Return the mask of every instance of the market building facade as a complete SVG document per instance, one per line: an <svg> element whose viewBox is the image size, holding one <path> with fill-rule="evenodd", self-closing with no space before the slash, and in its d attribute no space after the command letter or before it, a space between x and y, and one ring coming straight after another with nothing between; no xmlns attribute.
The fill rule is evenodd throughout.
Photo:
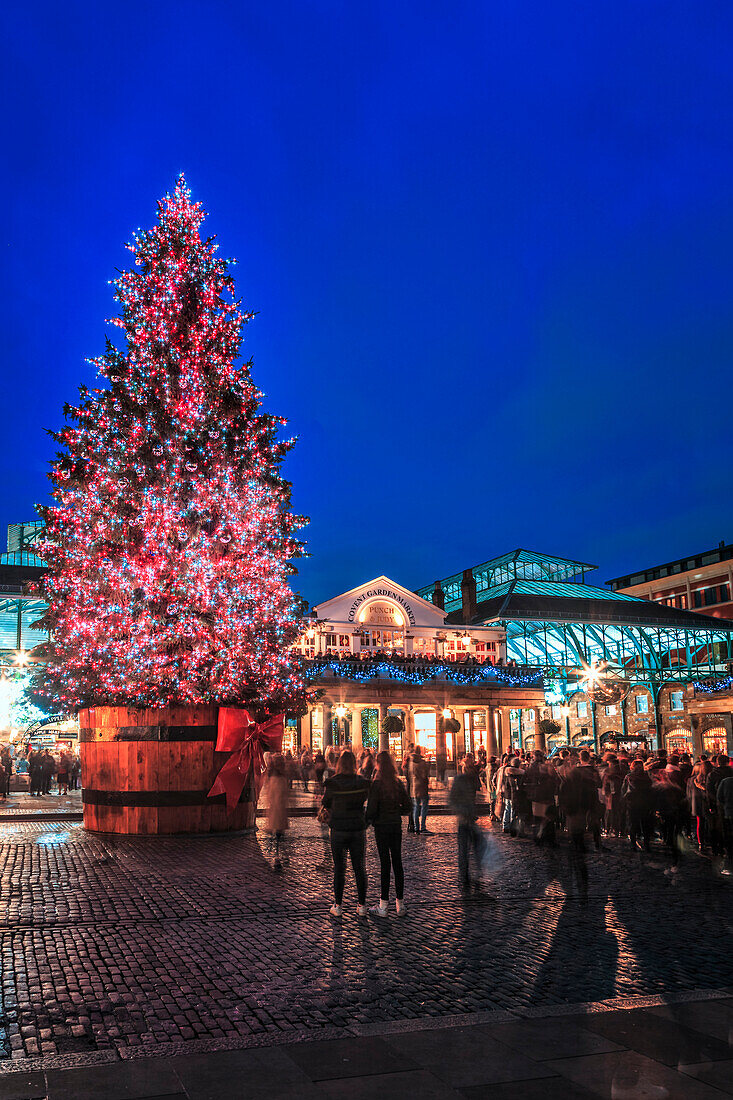
<svg viewBox="0 0 733 1100"><path fill-rule="evenodd" d="M482 746L495 753L508 740L512 713L520 710L534 722L544 701L541 671L507 663L503 630L494 626L471 628L446 626L444 611L383 575L315 607L296 649L304 664L307 676L319 694L301 720L290 719L285 747L322 749L331 744L349 744L357 751L363 746L388 748L400 755L408 742L419 744L430 758L443 751L449 759Z"/></svg>

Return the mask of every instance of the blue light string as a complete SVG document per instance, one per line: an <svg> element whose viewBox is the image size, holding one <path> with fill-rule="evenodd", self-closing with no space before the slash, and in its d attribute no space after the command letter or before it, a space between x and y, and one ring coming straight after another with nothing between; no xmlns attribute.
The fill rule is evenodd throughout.
<svg viewBox="0 0 733 1100"><path fill-rule="evenodd" d="M516 686L542 685L543 670L534 670L525 674L511 673L492 665L467 666L458 664L433 662L424 666L409 668L386 661L351 662L334 659L317 659L304 663L304 676L309 681L317 680L325 671L332 671L336 676L360 683L376 678L387 678L406 684L419 685L441 678L465 685L499 682Z"/></svg>

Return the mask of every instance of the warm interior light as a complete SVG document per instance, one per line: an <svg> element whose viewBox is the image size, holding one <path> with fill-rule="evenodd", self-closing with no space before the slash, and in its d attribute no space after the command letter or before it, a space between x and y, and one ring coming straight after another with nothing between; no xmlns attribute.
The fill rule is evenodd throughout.
<svg viewBox="0 0 733 1100"><path fill-rule="evenodd" d="M26 651L20 650L15 654L14 660L16 664L21 667L25 666L28 661L28 655Z"/></svg>
<svg viewBox="0 0 733 1100"><path fill-rule="evenodd" d="M344 718L347 712L347 708L343 705L338 705L335 709L336 716L340 719Z"/></svg>
<svg viewBox="0 0 733 1100"><path fill-rule="evenodd" d="M447 719L451 717L451 713L450 709L446 708L442 710L442 718Z"/></svg>
<svg viewBox="0 0 733 1100"><path fill-rule="evenodd" d="M566 705L564 705L561 709L562 716L565 718L568 718L570 713L570 707Z"/></svg>

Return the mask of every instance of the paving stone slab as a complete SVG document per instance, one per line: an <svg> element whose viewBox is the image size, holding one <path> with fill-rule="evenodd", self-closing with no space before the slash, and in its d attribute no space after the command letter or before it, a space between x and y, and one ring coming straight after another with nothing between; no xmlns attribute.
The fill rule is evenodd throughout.
<svg viewBox="0 0 733 1100"><path fill-rule="evenodd" d="M10 1076L0 1077L0 1100L45 1100L46 1094L45 1075L41 1072L32 1072L30 1073L14 1074Z"/></svg>
<svg viewBox="0 0 733 1100"><path fill-rule="evenodd" d="M370 1076L356 1079L350 1078L322 1082L320 1086L322 1096L329 1100L405 1100L411 1096L422 1100L461 1100L461 1094L426 1070L414 1070L412 1071Z"/></svg>
<svg viewBox="0 0 733 1100"><path fill-rule="evenodd" d="M563 1019L552 1018L544 1020L522 1020L500 1025L491 1029L492 1038L518 1052L530 1055L535 1062L556 1058L573 1057L616 1051L624 1048L603 1036Z"/></svg>
<svg viewBox="0 0 733 1100"><path fill-rule="evenodd" d="M387 1074L418 1067L409 1057L398 1057L385 1040L373 1037L360 1037L338 1040L325 1043L320 1042L294 1045L287 1048L287 1056L313 1081L320 1081L376 1074Z"/></svg>
<svg viewBox="0 0 733 1100"><path fill-rule="evenodd" d="M492 1085L489 1090L483 1085L466 1087L459 1090L461 1096L468 1100L595 1100L597 1094L571 1082L565 1078L556 1077L529 1081L524 1081L519 1084L513 1083Z"/></svg>
<svg viewBox="0 0 733 1100"><path fill-rule="evenodd" d="M721 1091L631 1050L585 1057L556 1060L550 1063L561 1076L607 1100L613 1100L613 1085L624 1086L634 1095L632 1090L636 1088L640 1096L644 1096L643 1085L647 1083L665 1088L668 1093L668 1100L721 1100Z"/></svg>
<svg viewBox="0 0 733 1100"><path fill-rule="evenodd" d="M62 1071L52 1071L47 1074L48 1100L113 1100L147 1100L151 1097L179 1097L184 1091L180 1080L169 1062L157 1059L151 1060L135 1064L119 1062L113 1065Z"/></svg>
<svg viewBox="0 0 733 1100"><path fill-rule="evenodd" d="M627 1012L610 1012L586 1017L581 1026L626 1047L666 1065L696 1064L705 1061L722 1061L732 1056L733 1047L728 1043L704 1034L647 1010L635 1010Z"/></svg>
<svg viewBox="0 0 733 1100"><path fill-rule="evenodd" d="M412 1059L415 1063L428 1067L438 1077L455 1088L479 1084L486 1085L501 1082L529 1080L533 1078L552 1077L555 1071L529 1057L527 1053L520 1055L494 1039L491 1025L477 1025L430 1032L417 1032L388 1037L387 1042L401 1058Z"/></svg>
<svg viewBox="0 0 733 1100"><path fill-rule="evenodd" d="M687 1075L716 1088L729 1095L733 1095L733 1059L725 1061L709 1063L698 1065L686 1065L682 1068L682 1072Z"/></svg>

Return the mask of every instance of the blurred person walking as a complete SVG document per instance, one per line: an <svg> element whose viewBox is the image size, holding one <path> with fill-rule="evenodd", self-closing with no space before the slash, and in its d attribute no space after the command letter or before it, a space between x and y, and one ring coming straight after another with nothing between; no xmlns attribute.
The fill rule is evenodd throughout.
<svg viewBox="0 0 733 1100"><path fill-rule="evenodd" d="M461 762L459 770L451 786L449 794L449 805L457 820L457 837L459 882L462 893L467 894L472 890L477 891L481 889L481 875L489 855L489 841L476 824L478 816L476 802L476 796L480 786L480 777L472 754L468 753ZM470 873L471 852L476 866L476 877L472 879Z"/></svg>
<svg viewBox="0 0 733 1100"><path fill-rule="evenodd" d="M430 769L428 764L422 757L420 746L417 746L411 756L408 767L409 785L409 792L412 799L414 832L417 834L421 832L426 833L426 821L429 798L429 779Z"/></svg>
<svg viewBox="0 0 733 1100"><path fill-rule="evenodd" d="M622 784L621 792L626 811L627 824L631 847L641 849L642 838L645 851L649 852L651 848L652 823L654 802L653 785L652 780L641 759L637 759L632 762L630 770Z"/></svg>
<svg viewBox="0 0 733 1100"><path fill-rule="evenodd" d="M289 827L289 791L286 760L281 753L275 753L270 759L262 792L263 801L266 807L266 827L271 837L274 848L274 862L273 869L277 872L281 871L284 863L289 862L285 845L286 834Z"/></svg>

